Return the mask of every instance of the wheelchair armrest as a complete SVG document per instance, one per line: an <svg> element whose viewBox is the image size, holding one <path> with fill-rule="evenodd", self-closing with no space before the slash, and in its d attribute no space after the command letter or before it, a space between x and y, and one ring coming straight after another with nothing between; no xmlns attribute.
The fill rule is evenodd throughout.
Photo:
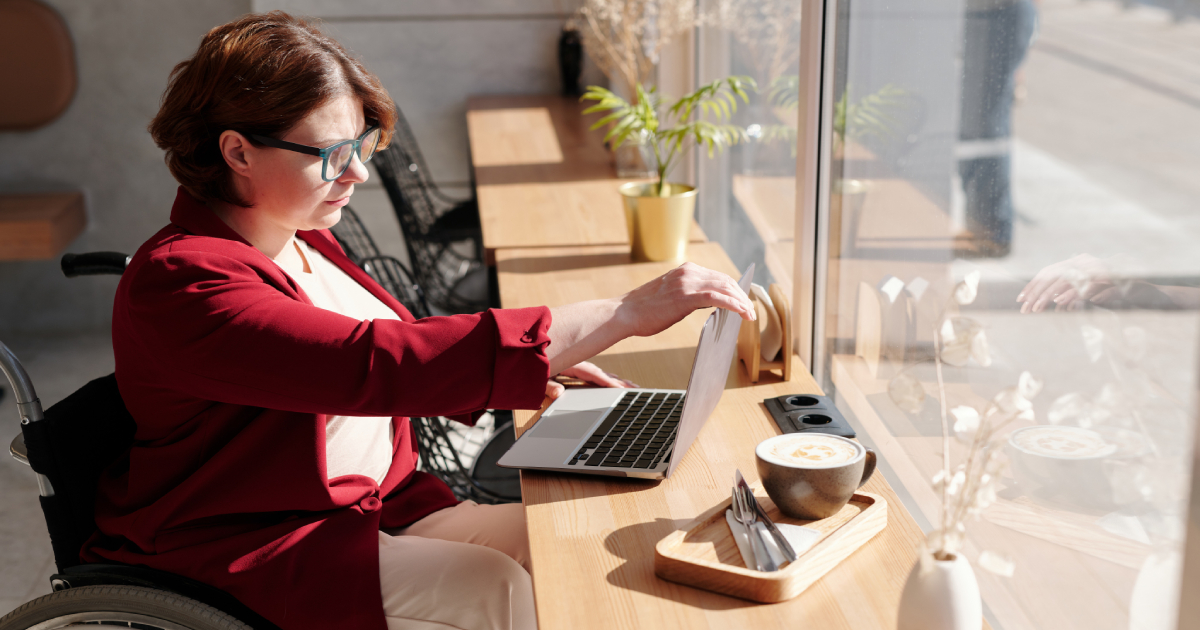
<svg viewBox="0 0 1200 630"><path fill-rule="evenodd" d="M17 461L26 465L30 465L30 464L26 447L24 440L23 434L18 433L14 438L10 444L10 455Z"/></svg>

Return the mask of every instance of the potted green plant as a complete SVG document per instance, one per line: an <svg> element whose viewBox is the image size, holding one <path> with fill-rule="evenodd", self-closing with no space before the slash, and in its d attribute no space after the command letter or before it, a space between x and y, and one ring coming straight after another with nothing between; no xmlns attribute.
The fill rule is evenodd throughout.
<svg viewBox="0 0 1200 630"><path fill-rule="evenodd" d="M646 89L640 84L636 85L637 102L631 103L604 87L590 86L580 100L597 101L583 113L609 112L591 127L597 129L611 124L604 140L618 147L627 142L638 142L649 146L653 161L655 180L648 183L631 183L620 187L624 200L633 258L640 261L683 260L694 210L696 191L693 187L666 181L671 169L690 147L704 147L710 157L745 138L745 129L727 122L737 108L737 98L749 103L748 90L757 89L752 78L741 76L732 76L703 86L668 105L663 103L655 88Z"/></svg>

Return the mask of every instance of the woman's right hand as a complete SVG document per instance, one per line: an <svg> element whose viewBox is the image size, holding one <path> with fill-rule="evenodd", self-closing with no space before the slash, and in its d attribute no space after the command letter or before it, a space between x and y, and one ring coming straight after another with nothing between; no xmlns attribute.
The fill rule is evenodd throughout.
<svg viewBox="0 0 1200 630"><path fill-rule="evenodd" d="M594 356L622 339L632 336L649 336L661 332L696 310L715 306L730 310L747 320L756 319L755 310L749 298L730 276L690 263L684 264L618 298L580 302L552 308L552 323L548 331L551 341L547 349L552 375Z"/></svg>
<svg viewBox="0 0 1200 630"><path fill-rule="evenodd" d="M628 336L650 336L661 332L682 319L695 310L710 307L719 307L735 312L748 321L756 319L755 309L748 295L742 291L735 280L726 274L687 262L673 270L637 288L621 297L617 315L627 329Z"/></svg>

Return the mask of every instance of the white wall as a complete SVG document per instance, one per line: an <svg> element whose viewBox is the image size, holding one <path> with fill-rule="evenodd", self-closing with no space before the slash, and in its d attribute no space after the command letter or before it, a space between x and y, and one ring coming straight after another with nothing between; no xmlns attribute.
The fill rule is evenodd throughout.
<svg viewBox="0 0 1200 630"><path fill-rule="evenodd" d="M218 0L199 2L148 0L47 0L64 16L76 42L81 88L65 116L45 128L26 133L0 133L0 192L84 189L90 216L89 229L67 251L116 250L130 252L166 223L175 186L145 128L156 110L171 67L193 53L205 31L250 11L280 10L321 19L323 28L361 58L379 76L411 124L436 180L453 194L465 194L470 178L465 109L467 95L486 93L551 93L560 90L556 52L560 30L578 0ZM0 335L105 328L109 325L114 278L63 279L55 261L0 263ZM377 179L360 187L352 202L385 252L406 259L399 229ZM591 65L583 78L584 86L604 79Z"/></svg>
<svg viewBox="0 0 1200 630"><path fill-rule="evenodd" d="M368 69L378 75L411 126L437 184L453 196L469 195L470 167L465 118L467 96L474 94L505 94L554 93L561 90L556 49L562 26L578 6L578 0L346 0L340 3L323 0L253 0L254 11L284 10L295 15L320 19L322 28L362 60ZM407 259L390 206L376 179L360 187L350 205L359 213L385 253ZM605 81L602 74L589 64L582 79L583 85Z"/></svg>

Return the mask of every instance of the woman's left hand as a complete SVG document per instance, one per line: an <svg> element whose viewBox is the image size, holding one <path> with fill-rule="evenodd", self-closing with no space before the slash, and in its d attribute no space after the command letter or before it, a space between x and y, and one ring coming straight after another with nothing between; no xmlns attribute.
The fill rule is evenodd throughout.
<svg viewBox="0 0 1200 630"><path fill-rule="evenodd" d="M628 388L639 386L614 374L606 372L590 362L585 361L562 371L562 375L585 381L601 387Z"/></svg>
<svg viewBox="0 0 1200 630"><path fill-rule="evenodd" d="M582 380L603 387L625 388L638 387L636 384L604 371L594 364L585 361L563 370L561 375ZM552 400L556 399L566 390L563 385L554 381L547 381L546 396Z"/></svg>

